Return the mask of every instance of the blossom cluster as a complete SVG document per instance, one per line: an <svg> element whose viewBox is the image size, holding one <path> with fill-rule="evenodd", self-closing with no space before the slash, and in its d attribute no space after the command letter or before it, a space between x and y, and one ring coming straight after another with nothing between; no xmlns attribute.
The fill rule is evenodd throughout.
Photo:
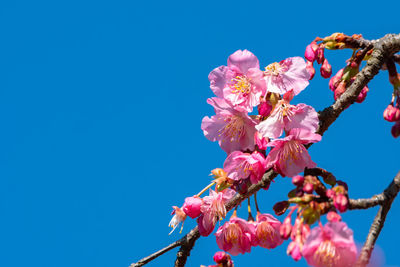
<svg viewBox="0 0 400 267"><path fill-rule="evenodd" d="M248 50L239 50L229 56L226 66L215 68L209 75L210 87L215 96L208 99L207 103L214 108L215 115L203 118L201 125L205 137L211 141L216 141L227 154L223 168L213 169L214 181L196 196L186 198L182 207L173 206L173 217L169 224L174 230L189 217L196 219L200 235L207 236L213 232L218 221L224 219L227 214L226 204L238 193L246 193L249 185L259 183L268 169L272 169L283 177L292 177L293 182L297 187L290 201L284 201L274 206L275 212L279 215L290 209L289 214L283 223L270 214L260 214L256 201L257 212L256 221L252 217L249 203L249 216L248 220L237 217L236 209L228 221L218 228L215 234L217 244L220 249L233 255L250 252L252 247L257 246L272 249L282 244L284 240L291 238L287 253L297 261L303 256L311 266L351 266L346 264L352 264L355 248L352 233L337 217L326 225L310 229L310 225L317 221L320 215L327 213L312 206L313 190L317 191L318 183L310 178L297 175L310 168L316 167L305 145L321 141L321 137L317 132L319 122L318 115L314 108L302 103L292 104L292 99L307 87L315 72L313 65L314 60L321 64L321 75L325 78L331 77L331 67L324 55L324 47L314 42L307 47L306 54L307 61L300 57L292 57L270 64L261 71L258 58ZM347 208L347 188L332 185L331 189L323 191L323 197L335 204L331 208L344 212ZM215 259L217 266L234 265L226 254L222 255L224 264ZM290 203L296 203L296 198L306 204L289 208ZM291 223L291 216L296 209L298 212L293 226ZM344 255L346 248L350 247L351 255ZM209 195L201 198L201 196L209 188ZM210 189L214 185L216 190Z"/></svg>

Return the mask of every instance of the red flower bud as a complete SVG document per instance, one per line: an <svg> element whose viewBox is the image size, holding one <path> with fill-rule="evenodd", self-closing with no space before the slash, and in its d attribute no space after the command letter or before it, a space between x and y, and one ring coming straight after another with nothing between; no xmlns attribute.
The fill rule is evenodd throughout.
<svg viewBox="0 0 400 267"><path fill-rule="evenodd" d="M400 121L398 121L395 123L396 124L392 126L391 132L393 137L396 138L399 136L400 136Z"/></svg>
<svg viewBox="0 0 400 267"><path fill-rule="evenodd" d="M340 81L343 75L344 68L343 70L343 68L341 69L330 79L329 83L329 87L333 92L337 88L338 84Z"/></svg>
<svg viewBox="0 0 400 267"><path fill-rule="evenodd" d="M348 200L346 196L342 194L339 194L335 196L334 201L334 205L338 211L339 210L341 212L345 212L347 210L348 206Z"/></svg>
<svg viewBox="0 0 400 267"><path fill-rule="evenodd" d="M320 69L321 76L324 78L329 78L331 76L332 72L332 68L327 59L324 59L323 63Z"/></svg>
<svg viewBox="0 0 400 267"><path fill-rule="evenodd" d="M309 80L312 80L315 74L315 70L313 66L313 62L307 61L306 68L307 71L309 72L310 76Z"/></svg>
<svg viewBox="0 0 400 267"><path fill-rule="evenodd" d="M304 181L304 177L299 175L297 175L292 178L292 183L297 186L299 186L303 185Z"/></svg>
<svg viewBox="0 0 400 267"><path fill-rule="evenodd" d="M367 95L367 93L369 90L369 89L366 85L362 90L358 96L356 100L357 103L362 103L365 99Z"/></svg>
<svg viewBox="0 0 400 267"><path fill-rule="evenodd" d="M258 106L258 111L261 116L265 117L269 116L272 109L272 106L269 101L265 101L261 102Z"/></svg>
<svg viewBox="0 0 400 267"><path fill-rule="evenodd" d="M304 183L303 190L304 192L310 194L312 193L314 189L314 185L310 183L306 183L305 185Z"/></svg>
<svg viewBox="0 0 400 267"><path fill-rule="evenodd" d="M308 61L313 62L315 61L317 54L318 46L314 40L313 42L309 44L306 48L305 53L305 57Z"/></svg>
<svg viewBox="0 0 400 267"><path fill-rule="evenodd" d="M342 83L341 81L335 90L334 92L334 96L335 102L346 90L346 84L343 80Z"/></svg>
<svg viewBox="0 0 400 267"><path fill-rule="evenodd" d="M387 108L385 110L383 114L385 120L392 122L400 120L400 109L397 107L395 107L391 104L389 104Z"/></svg>
<svg viewBox="0 0 400 267"><path fill-rule="evenodd" d="M282 225L280 227L280 234L281 238L286 240L290 237L292 229L291 220L290 216L288 216L284 221Z"/></svg>
<svg viewBox="0 0 400 267"><path fill-rule="evenodd" d="M324 47L322 46L320 46L317 51L317 55L316 59L318 64L324 63L323 62L325 58L324 55Z"/></svg>

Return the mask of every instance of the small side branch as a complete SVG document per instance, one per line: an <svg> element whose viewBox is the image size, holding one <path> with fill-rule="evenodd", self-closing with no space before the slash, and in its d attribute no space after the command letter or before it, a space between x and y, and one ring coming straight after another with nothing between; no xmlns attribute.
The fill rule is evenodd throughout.
<svg viewBox="0 0 400 267"><path fill-rule="evenodd" d="M369 232L357 262L356 267L362 267L366 266L369 262L374 246L384 225L386 218L387 214L391 207L393 201L397 195L400 189L400 172L398 172L396 176L392 182L384 192L382 193L383 197L383 202L372 224Z"/></svg>

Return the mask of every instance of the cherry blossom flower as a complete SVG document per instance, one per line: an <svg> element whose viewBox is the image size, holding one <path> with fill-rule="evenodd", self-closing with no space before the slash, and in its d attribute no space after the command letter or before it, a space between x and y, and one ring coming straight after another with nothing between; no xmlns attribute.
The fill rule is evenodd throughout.
<svg viewBox="0 0 400 267"><path fill-rule="evenodd" d="M304 129L295 128L291 130L285 138L273 140L267 145L274 147L270 152L266 158L267 164L267 169L273 167L275 171L284 176L292 177L303 171L305 167L312 168L316 166L316 164L312 160L303 144L319 142L321 139L321 135L313 133Z"/></svg>
<svg viewBox="0 0 400 267"><path fill-rule="evenodd" d="M255 127L260 134L264 137L269 138L278 138L283 134L283 130L288 131L293 128L300 128L305 129L311 132L315 132L318 126L319 122L318 115L314 108L305 104L301 103L295 106L289 104L289 102L282 98L275 106L269 117L265 120L261 122Z"/></svg>
<svg viewBox="0 0 400 267"><path fill-rule="evenodd" d="M210 81L210 87L217 97L223 98L229 101L234 106L239 106L248 111L251 112L254 106L257 106L260 102L260 98L265 92L265 84L263 80L263 74L259 67L259 62L256 56L247 50L238 50L228 58L227 66L221 66L213 70L208 77Z"/></svg>
<svg viewBox="0 0 400 267"><path fill-rule="evenodd" d="M281 61L278 63L276 62L269 65L265 68L264 75L264 79L266 83L267 91L274 93L283 94L293 89L295 95L299 94L303 90L307 87L309 83L310 75L306 67L306 63L304 59L300 57L292 57Z"/></svg>
<svg viewBox="0 0 400 267"><path fill-rule="evenodd" d="M283 243L283 239L281 238L280 233L281 222L271 215L269 214L263 214L257 213L257 220L255 230L255 243L260 246L266 248L270 249L274 248Z"/></svg>
<svg viewBox="0 0 400 267"><path fill-rule="evenodd" d="M333 267L349 267L354 266L357 254L357 249L353 239L353 231L347 227L346 223L337 221L329 222L324 226L319 226L312 229L303 246L302 253L308 264L315 267L324 267L328 266Z"/></svg>
<svg viewBox="0 0 400 267"><path fill-rule="evenodd" d="M236 109L226 101L220 98L210 98L206 102L214 107L216 114L215 116L203 118L201 127L207 139L211 141L218 141L222 149L229 154L230 153L237 150L254 150L255 144L254 140L255 126L258 121L248 116L247 113Z"/></svg>
<svg viewBox="0 0 400 267"><path fill-rule="evenodd" d="M169 234L171 234L177 227L180 223L182 223L181 230L180 230L181 232L183 228L183 224L187 216L184 211L180 208L176 206L173 206L174 211L170 214L173 215L174 215L169 224L169 227L173 228Z"/></svg>
<svg viewBox="0 0 400 267"><path fill-rule="evenodd" d="M266 161L263 155L255 150L252 154L246 153L239 151L235 151L230 154L227 158L224 163L224 170L227 172L230 179L238 181L239 180L248 178L250 175L250 181L254 184L260 181L262 177L266 170Z"/></svg>
<svg viewBox="0 0 400 267"><path fill-rule="evenodd" d="M214 229L216 223L218 219L221 219L225 218L227 212L225 206L226 202L234 196L236 192L233 190L228 188L220 192L215 191L210 189L209 196L203 197L203 203L201 207L201 214L197 219L199 231L202 236L208 236Z"/></svg>
<svg viewBox="0 0 400 267"><path fill-rule="evenodd" d="M216 233L216 239L218 247L223 250L235 256L241 253L243 254L251 251L251 247L252 241L254 234L254 226L243 219L239 218L234 215L230 219L229 221L225 222L223 226L219 227L218 231Z"/></svg>

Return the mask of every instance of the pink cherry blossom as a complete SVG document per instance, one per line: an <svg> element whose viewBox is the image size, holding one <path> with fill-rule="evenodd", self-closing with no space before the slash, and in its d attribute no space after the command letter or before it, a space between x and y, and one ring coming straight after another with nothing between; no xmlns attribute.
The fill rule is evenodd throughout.
<svg viewBox="0 0 400 267"><path fill-rule="evenodd" d="M305 129L311 132L315 132L318 126L319 122L318 115L314 108L305 104L301 103L297 105L290 105L288 101L283 99L278 102L268 118L257 125L255 127L260 134L264 137L269 138L278 138L283 134L283 130L289 131L293 128L300 128Z"/></svg>
<svg viewBox="0 0 400 267"><path fill-rule="evenodd" d="M223 250L235 256L241 253L243 254L251 251L251 245L254 234L254 229L253 225L249 223L245 220L234 216L229 221L225 222L223 226L219 227L218 231L216 233L216 239L218 247Z"/></svg>
<svg viewBox="0 0 400 267"><path fill-rule="evenodd" d="M292 177L303 171L305 167L312 168L316 166L316 164L312 160L303 144L319 142L321 139L321 135L303 129L295 128L291 130L285 138L273 140L267 145L274 147L270 152L266 158L267 164L267 169L271 167L277 172L284 176Z"/></svg>
<svg viewBox="0 0 400 267"><path fill-rule="evenodd" d="M177 227L180 223L182 223L181 230L181 232L183 228L183 224L187 216L186 215L184 211L180 208L176 206L173 206L174 211L170 214L173 215L174 215L169 224L170 227L173 228L169 234L171 234Z"/></svg>
<svg viewBox="0 0 400 267"><path fill-rule="evenodd" d="M214 229L216 223L218 219L222 219L225 218L227 212L225 206L226 202L234 196L236 192L233 190L228 188L220 192L217 192L210 189L209 196L203 197L203 203L201 206L201 214L197 220L198 224L199 231L202 236L208 236Z"/></svg>
<svg viewBox="0 0 400 267"><path fill-rule="evenodd" d="M262 177L266 170L266 161L263 155L255 150L252 154L246 153L239 151L235 151L230 154L227 158L224 163L224 169L228 174L228 178L238 181L239 180L248 178L250 175L250 181L254 184L260 181Z"/></svg>
<svg viewBox="0 0 400 267"><path fill-rule="evenodd" d="M223 98L229 101L234 106L239 106L250 112L256 106L260 103L260 98L265 92L265 84L263 80L263 74L261 70L259 70L259 62L256 56L247 50L238 50L228 58L228 66L221 66L213 70L208 77L210 81L210 87L217 97Z"/></svg>
<svg viewBox="0 0 400 267"><path fill-rule="evenodd" d="M271 215L269 214L263 214L257 213L257 220L255 230L255 243L260 246L266 248L270 249L274 248L283 243L283 239L281 238L280 233L281 222Z"/></svg>
<svg viewBox="0 0 400 267"><path fill-rule="evenodd" d="M306 67L306 63L304 59L300 57L292 57L281 61L278 63L276 62L269 65L265 68L264 75L264 79L266 83L267 91L274 93L283 94L290 90L294 90L295 95L299 94L303 90L307 87L309 83L310 75Z"/></svg>
<svg viewBox="0 0 400 267"><path fill-rule="evenodd" d="M201 211L200 209L203 202L201 198L197 196L195 196L186 198L183 206L182 209L185 213L185 214L194 219L200 215Z"/></svg>
<svg viewBox="0 0 400 267"><path fill-rule="evenodd" d="M318 226L311 230L311 231L303 246L302 253L308 264L315 267L324 267L328 266L335 267L349 267L354 266L355 260L356 262L357 250L353 238L353 231L347 227L346 223L337 221L329 222L324 226Z"/></svg>
<svg viewBox="0 0 400 267"><path fill-rule="evenodd" d="M210 98L206 102L214 107L216 115L211 117L203 117L201 128L202 129L206 138L212 141L218 141L222 149L229 154L230 153L237 150L254 150L255 144L254 140L255 128L257 121L248 116L246 111L238 110L222 98Z"/></svg>

